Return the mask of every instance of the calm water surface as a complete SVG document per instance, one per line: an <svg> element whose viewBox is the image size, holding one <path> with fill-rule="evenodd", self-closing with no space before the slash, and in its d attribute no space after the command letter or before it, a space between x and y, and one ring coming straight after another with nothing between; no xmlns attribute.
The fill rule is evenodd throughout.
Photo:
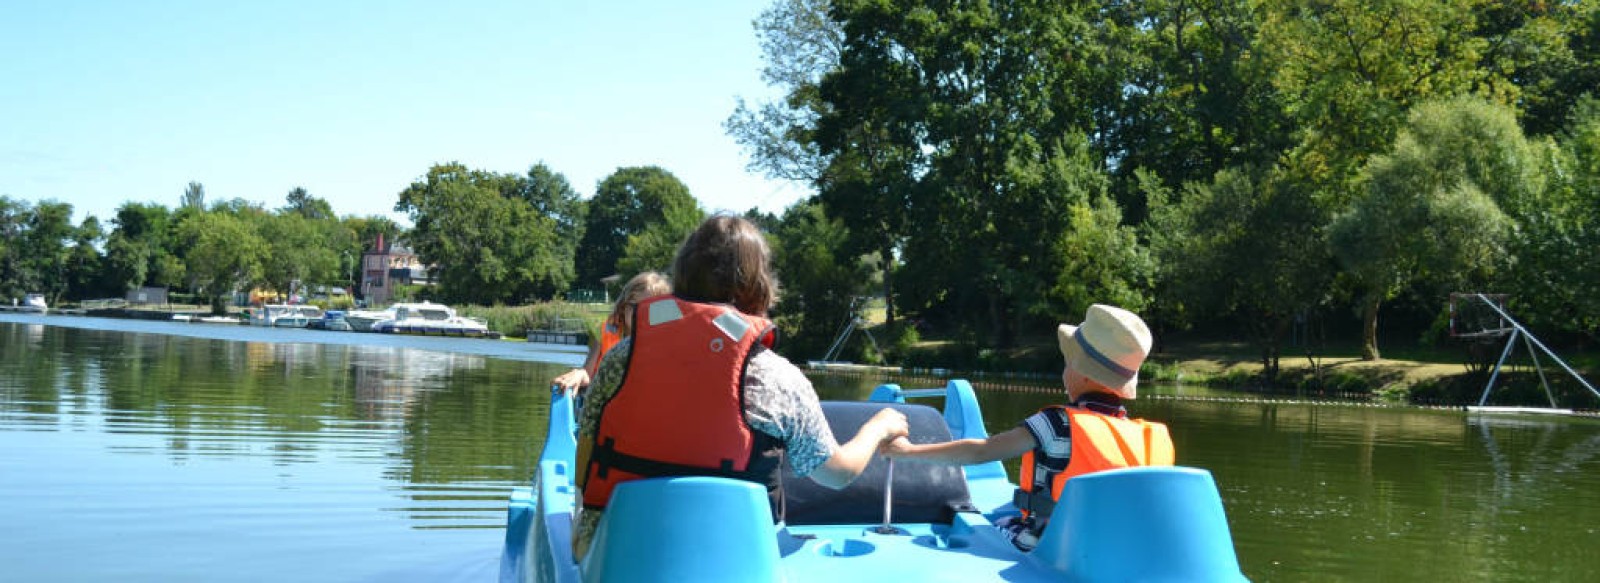
<svg viewBox="0 0 1600 583"><path fill-rule="evenodd" d="M0 323L0 581L246 581L493 580L509 489L528 480L545 428L548 380L582 356L538 351L525 343L259 329L246 327L4 315ZM1600 581L1600 424L1591 419L1479 418L1451 411L1241 401L1181 388L1143 387L1134 414L1169 422L1182 464L1210 469L1220 485L1244 571L1256 581L1359 580ZM978 382L990 430L1002 430L1056 397L1044 385ZM835 375L815 378L825 398L861 398L880 381L930 387L942 381Z"/></svg>

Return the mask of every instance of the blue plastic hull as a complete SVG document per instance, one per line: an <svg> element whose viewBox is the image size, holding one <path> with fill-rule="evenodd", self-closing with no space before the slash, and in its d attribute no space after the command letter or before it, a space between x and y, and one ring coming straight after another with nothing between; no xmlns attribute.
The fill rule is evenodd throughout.
<svg viewBox="0 0 1600 583"><path fill-rule="evenodd" d="M1243 580L1214 482L1208 472L1189 468L1142 468L1099 473L1072 480L1036 550L1019 552L992 523L1017 511L1010 503L1014 488L998 463L964 467L965 489L977 511L954 512L947 522L894 522L895 534L878 533L881 523L774 525L764 489L752 483L702 477L641 480L618 486L584 565L573 562L570 542L576 490L573 485L573 416L569 397L558 392L552 398L550 432L532 487L516 489L511 499L501 569L502 582L541 581L1014 581ZM873 395L876 401L903 402L905 396L945 396L943 418L952 438L985 436L976 400L965 381L953 381L944 389L905 391L888 384ZM895 487L914 486L895 476Z"/></svg>

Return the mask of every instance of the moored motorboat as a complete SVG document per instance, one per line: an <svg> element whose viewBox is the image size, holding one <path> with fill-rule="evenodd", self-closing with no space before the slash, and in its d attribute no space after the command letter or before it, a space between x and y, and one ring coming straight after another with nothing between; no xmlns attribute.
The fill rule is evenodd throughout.
<svg viewBox="0 0 1600 583"><path fill-rule="evenodd" d="M50 310L44 294L30 293L25 295L21 303L16 307L15 311L27 313L31 313L46 314Z"/></svg>
<svg viewBox="0 0 1600 583"><path fill-rule="evenodd" d="M309 323L322 317L322 310L314 305L294 304L266 304L251 312L250 323L259 326L305 328Z"/></svg>
<svg viewBox="0 0 1600 583"><path fill-rule="evenodd" d="M781 520L774 522L766 488L752 483L713 477L658 478L630 481L617 486L584 563L574 562L570 542L576 491L574 486L575 428L571 397L556 389L552 395L549 431L532 486L513 490L501 565L501 581L1000 581L1243 580L1217 488L1209 472L1188 467L1134 468L1083 475L1068 481L1062 499L1033 552L1018 551L993 523L1018 512L1011 502L1015 488L998 461L957 468L904 462L898 470L879 458L850 486L834 492L785 471ZM835 435L852 435L879 407L892 406L908 415L914 443L987 436L977 402L968 382L956 380L941 389L905 391L894 385L879 386L871 403L824 402L824 411ZM905 397L945 396L944 411L904 403Z"/></svg>
<svg viewBox="0 0 1600 583"><path fill-rule="evenodd" d="M487 324L481 320L459 316L448 306L425 301L420 303L398 303L385 310L393 315L387 319L375 321L370 326L370 331L384 333L481 337L490 335Z"/></svg>
<svg viewBox="0 0 1600 583"><path fill-rule="evenodd" d="M394 318L394 309L382 310L353 310L346 312L344 319L354 332L371 332L374 324L381 321L389 320Z"/></svg>
<svg viewBox="0 0 1600 583"><path fill-rule="evenodd" d="M309 329L315 329L333 331L351 331L352 327L346 320L346 312L341 310L328 310L322 314L322 317L309 323L306 327Z"/></svg>

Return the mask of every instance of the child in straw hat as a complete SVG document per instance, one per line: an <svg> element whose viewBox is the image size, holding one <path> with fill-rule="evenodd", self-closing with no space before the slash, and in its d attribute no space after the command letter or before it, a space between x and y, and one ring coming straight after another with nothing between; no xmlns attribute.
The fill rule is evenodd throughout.
<svg viewBox="0 0 1600 583"><path fill-rule="evenodd" d="M1021 456L1021 475L1014 502L1021 514L998 522L1021 550L1031 550L1049 517L1066 481L1076 475L1124 467L1173 464L1173 449L1165 425L1128 418L1122 400L1137 398L1137 372L1153 345L1149 329L1137 315L1118 307L1096 304L1090 307L1081 326L1060 325L1057 330L1058 342L1065 361L1062 379L1070 404L1048 407L1029 417L1013 429L984 439L966 439L934 444L913 444L903 437L886 444L881 452L888 457L956 465L970 465Z"/></svg>

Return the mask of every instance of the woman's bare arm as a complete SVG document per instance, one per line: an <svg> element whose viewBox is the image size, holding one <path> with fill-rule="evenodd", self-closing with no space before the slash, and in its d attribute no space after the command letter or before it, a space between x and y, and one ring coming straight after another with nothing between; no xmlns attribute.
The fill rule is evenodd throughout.
<svg viewBox="0 0 1600 583"><path fill-rule="evenodd" d="M881 453L887 457L951 465L968 465L1018 457L1035 447L1034 437L1024 428L1018 427L985 439L963 439L940 443L916 445L903 437L894 440L885 445Z"/></svg>

